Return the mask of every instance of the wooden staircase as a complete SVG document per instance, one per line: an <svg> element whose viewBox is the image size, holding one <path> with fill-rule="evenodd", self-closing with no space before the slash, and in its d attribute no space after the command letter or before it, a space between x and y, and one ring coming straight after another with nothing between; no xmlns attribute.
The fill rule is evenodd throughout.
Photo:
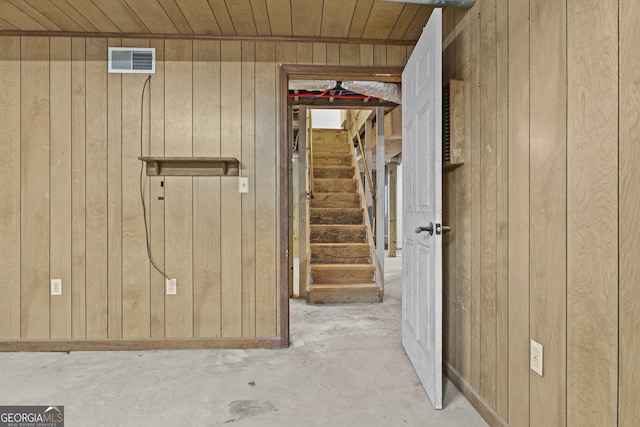
<svg viewBox="0 0 640 427"><path fill-rule="evenodd" d="M383 293L379 281L379 270L375 261L375 251L371 229L365 209L365 200L354 150L347 131L337 130L314 129L311 140L312 174L312 198L309 204L309 258L310 280L307 287L307 302L314 304L331 303L382 302Z"/></svg>

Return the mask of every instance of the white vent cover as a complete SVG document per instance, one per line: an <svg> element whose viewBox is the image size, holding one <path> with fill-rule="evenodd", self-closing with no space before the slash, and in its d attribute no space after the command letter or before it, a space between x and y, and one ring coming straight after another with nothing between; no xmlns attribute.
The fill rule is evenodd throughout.
<svg viewBox="0 0 640 427"><path fill-rule="evenodd" d="M116 47L109 47L108 52L108 73L155 73L155 48L138 48Z"/></svg>

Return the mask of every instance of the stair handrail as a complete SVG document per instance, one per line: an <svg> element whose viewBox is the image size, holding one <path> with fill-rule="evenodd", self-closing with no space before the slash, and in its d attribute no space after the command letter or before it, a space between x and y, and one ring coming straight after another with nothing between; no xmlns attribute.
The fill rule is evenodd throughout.
<svg viewBox="0 0 640 427"><path fill-rule="evenodd" d="M308 164L309 194L309 198L313 199L314 189L314 179L313 148L313 136L312 117L311 110L307 110L308 111L307 126L307 136L308 160L307 158Z"/></svg>
<svg viewBox="0 0 640 427"><path fill-rule="evenodd" d="M360 178L360 169L353 143L349 143L352 159L352 164L354 168L357 183L358 191L360 195L360 203L364 210L363 215L366 228L367 240L371 250L372 243L375 242L371 224L368 213L366 212L367 206L365 194L362 182ZM378 258L377 257L375 247L371 251L371 258L374 265L375 273L375 280L380 292L380 300L381 302L384 294L384 282ZM353 141L350 128L348 130L350 141ZM375 197L374 193L372 191L372 197Z"/></svg>
<svg viewBox="0 0 640 427"><path fill-rule="evenodd" d="M372 178L368 164L366 153L366 147L361 138L358 130L356 130L355 135L358 141L358 145L361 151L361 157L363 162L366 179L372 198L375 199L376 197L376 191ZM350 138L353 139L351 135L351 125L348 130L349 130Z"/></svg>
<svg viewBox="0 0 640 427"><path fill-rule="evenodd" d="M312 126L312 117L311 110L307 109L305 122L306 126L306 148L307 164L308 170L306 175L308 188L304 188L307 193L307 197L305 197L306 220L305 224L306 230L306 238L305 247L306 251L305 272L305 294L308 299L311 282L311 254L310 243L311 239L310 218L310 200L313 196L313 153L312 148L313 144L312 137L313 133ZM299 287L303 287L301 283Z"/></svg>

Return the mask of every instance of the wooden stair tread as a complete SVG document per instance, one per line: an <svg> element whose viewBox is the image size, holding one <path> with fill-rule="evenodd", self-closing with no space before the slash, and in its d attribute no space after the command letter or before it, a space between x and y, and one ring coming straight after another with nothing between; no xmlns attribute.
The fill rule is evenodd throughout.
<svg viewBox="0 0 640 427"><path fill-rule="evenodd" d="M345 229L343 230L350 229L366 229L366 225L364 224L311 224L311 227L322 228L332 228Z"/></svg>
<svg viewBox="0 0 640 427"><path fill-rule="evenodd" d="M310 243L310 264L316 265L329 264L371 264L371 250L369 244L365 243Z"/></svg>
<svg viewBox="0 0 640 427"><path fill-rule="evenodd" d="M356 179L352 177L350 178L314 178L314 186L315 194L320 193L342 193L340 192L349 193L357 193L358 188Z"/></svg>
<svg viewBox="0 0 640 427"><path fill-rule="evenodd" d="M375 283L356 283L348 285L336 284L313 284L307 291L307 302L310 304L333 304L356 303L379 303L382 299L381 291Z"/></svg>
<svg viewBox="0 0 640 427"><path fill-rule="evenodd" d="M350 271L354 270L359 271L366 271L375 269L371 262L367 264L312 264L311 268L313 270L338 271Z"/></svg>
<svg viewBox="0 0 640 427"><path fill-rule="evenodd" d="M343 166L345 167L337 166L331 166L329 167L314 167L313 172L313 178L316 179L325 177L326 178L353 178L355 173L354 166Z"/></svg>
<svg viewBox="0 0 640 427"><path fill-rule="evenodd" d="M336 246L341 247L369 247L368 243L310 243L311 248L312 247L332 247Z"/></svg>
<svg viewBox="0 0 640 427"><path fill-rule="evenodd" d="M364 212L361 207L353 208L335 208L315 207L311 207L309 218L310 224L325 225L362 225L364 222Z"/></svg>
<svg viewBox="0 0 640 427"><path fill-rule="evenodd" d="M358 289L365 290L379 290L378 285L373 282L369 283L363 283L341 284L332 284L312 283L310 286L310 290L320 291L324 291L347 290L354 290Z"/></svg>

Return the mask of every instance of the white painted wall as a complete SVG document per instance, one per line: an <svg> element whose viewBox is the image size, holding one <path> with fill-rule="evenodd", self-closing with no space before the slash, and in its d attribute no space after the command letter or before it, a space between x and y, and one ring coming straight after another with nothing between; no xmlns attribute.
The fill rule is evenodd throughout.
<svg viewBox="0 0 640 427"><path fill-rule="evenodd" d="M342 118L341 117L341 110L323 109L315 109L311 110L312 116L312 127L316 129L341 129Z"/></svg>

